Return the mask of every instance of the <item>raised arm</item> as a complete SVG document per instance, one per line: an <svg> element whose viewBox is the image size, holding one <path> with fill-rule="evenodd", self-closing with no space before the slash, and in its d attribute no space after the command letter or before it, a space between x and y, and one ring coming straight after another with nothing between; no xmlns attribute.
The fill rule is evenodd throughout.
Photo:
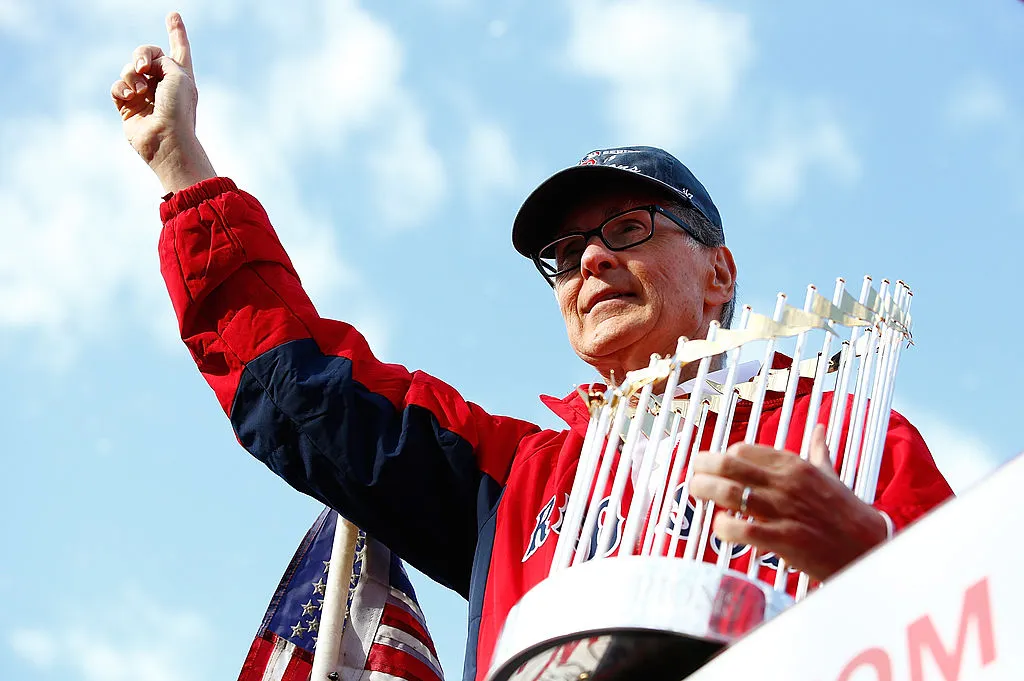
<svg viewBox="0 0 1024 681"><path fill-rule="evenodd" d="M170 58L151 45L137 49L132 60L149 59L147 68L129 64L120 82L138 92L140 75L146 82L135 97L118 100L127 136L174 195L160 206L164 225L159 244L161 268L179 323L181 336L228 416L241 444L293 487L335 508L435 579L466 595L479 523L491 512L480 500L496 500L520 440L538 428L520 420L491 416L436 378L377 360L361 334L346 323L321 318L309 299L261 204L226 178L217 178L194 134L195 92L188 47L180 17L172 14L168 21L172 47Z"/></svg>

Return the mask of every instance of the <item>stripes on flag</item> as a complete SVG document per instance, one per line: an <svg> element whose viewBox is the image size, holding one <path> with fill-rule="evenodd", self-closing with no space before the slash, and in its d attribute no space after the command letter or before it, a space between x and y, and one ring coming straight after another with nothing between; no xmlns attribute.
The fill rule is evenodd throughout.
<svg viewBox="0 0 1024 681"><path fill-rule="evenodd" d="M312 653L291 643L271 632L265 632L264 636L257 638L252 645L239 677L240 680L265 681L308 681L312 665Z"/></svg>
<svg viewBox="0 0 1024 681"><path fill-rule="evenodd" d="M443 681L443 674L425 620L402 562L384 546L360 531L356 547L348 598L349 616L346 620L341 644L342 660L337 670L341 681ZM330 559L337 514L326 508L307 533L284 574L240 672L239 681L308 681L318 634L326 572Z"/></svg>
<svg viewBox="0 0 1024 681"><path fill-rule="evenodd" d="M421 665L428 669L417 677L427 679L437 679L443 675L432 642L426 633L422 622L416 618L402 605L396 604L397 599L390 598L382 613L381 621L370 652L367 668L382 671L389 671L380 665L380 657L387 657L387 651L379 650L383 647L394 649L391 655L397 655L400 651L402 659L418 670Z"/></svg>

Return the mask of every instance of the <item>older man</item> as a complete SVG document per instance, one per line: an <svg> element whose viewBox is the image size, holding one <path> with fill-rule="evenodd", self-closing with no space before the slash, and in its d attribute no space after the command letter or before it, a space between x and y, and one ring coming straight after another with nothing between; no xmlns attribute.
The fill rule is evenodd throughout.
<svg viewBox="0 0 1024 681"><path fill-rule="evenodd" d="M515 600L547 574L559 525L559 506L570 489L589 413L578 396L544 400L568 425L563 431L544 430L525 421L489 414L437 378L378 361L359 332L347 323L321 318L311 304L261 205L227 178L218 178L194 132L196 95L188 41L179 15L169 16L170 55L155 46L138 47L111 90L129 139L169 192L161 208L160 264L180 325L182 337L223 406L242 445L295 488L334 507L427 574L470 599L470 617L465 679L479 678L485 670L502 623ZM670 354L679 336L702 337L711 321L732 315L736 268L725 242L719 214L704 188L680 161L660 149L634 147L591 152L581 163L550 178L526 200L514 224L513 243L532 259L556 295L573 349L607 378L646 365L652 353ZM721 539L752 543L823 580L951 494L915 428L893 413L876 505L862 504L827 468L761 445L732 447L731 456L703 455L692 490L726 508L739 508L739 490L749 486L752 524L721 515L714 526ZM768 401L758 441L771 443L778 422L777 401ZM806 399L797 403L795 419L806 418ZM743 407L736 414L735 433L744 429ZM786 449L799 449L798 433Z"/></svg>

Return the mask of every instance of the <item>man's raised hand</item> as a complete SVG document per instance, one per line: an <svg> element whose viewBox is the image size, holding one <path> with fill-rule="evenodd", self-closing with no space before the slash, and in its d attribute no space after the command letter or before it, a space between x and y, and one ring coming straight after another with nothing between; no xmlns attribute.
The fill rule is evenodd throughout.
<svg viewBox="0 0 1024 681"><path fill-rule="evenodd" d="M169 14L166 21L169 41L169 55L156 45L144 45L137 47L111 88L111 96L122 118L125 135L132 146L157 175L166 190L175 192L216 174L195 134L196 112L198 93L194 79L190 45L181 16L177 12Z"/></svg>

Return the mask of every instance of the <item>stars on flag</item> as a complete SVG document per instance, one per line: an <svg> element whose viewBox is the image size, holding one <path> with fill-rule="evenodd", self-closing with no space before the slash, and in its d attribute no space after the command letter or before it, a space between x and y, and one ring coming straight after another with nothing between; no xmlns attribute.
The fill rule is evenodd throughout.
<svg viewBox="0 0 1024 681"><path fill-rule="evenodd" d="M373 644L361 646L362 654L346 660L354 670L363 669L359 676L385 676L396 681L441 681L442 677L434 650L401 561L382 544L374 543L372 553L366 535L359 531L353 563L353 574L361 575L366 568L371 578L357 580L356 591L367 595L368 602L384 604L384 611L353 618L344 624L344 637L355 636L358 642ZM239 681L263 681L267 679L308 679L322 619L328 561L335 532L337 515L326 507L296 551L276 591L239 676ZM415 650L393 637L397 629L385 623L385 612L391 612L391 620L412 618L416 623L411 641L416 641ZM348 596L349 613L355 602L354 592L350 589Z"/></svg>
<svg viewBox="0 0 1024 681"><path fill-rule="evenodd" d="M312 595L305 604L300 604L301 612L298 621L293 625L288 625L291 631L290 638L301 638L307 633L312 634L311 639L315 647L318 638L315 634L319 631L320 615L322 611L324 602L323 598L315 598L316 595L324 595L326 590L326 583L322 575L316 582L311 582ZM322 561L324 565L324 573L328 573L329 561Z"/></svg>

